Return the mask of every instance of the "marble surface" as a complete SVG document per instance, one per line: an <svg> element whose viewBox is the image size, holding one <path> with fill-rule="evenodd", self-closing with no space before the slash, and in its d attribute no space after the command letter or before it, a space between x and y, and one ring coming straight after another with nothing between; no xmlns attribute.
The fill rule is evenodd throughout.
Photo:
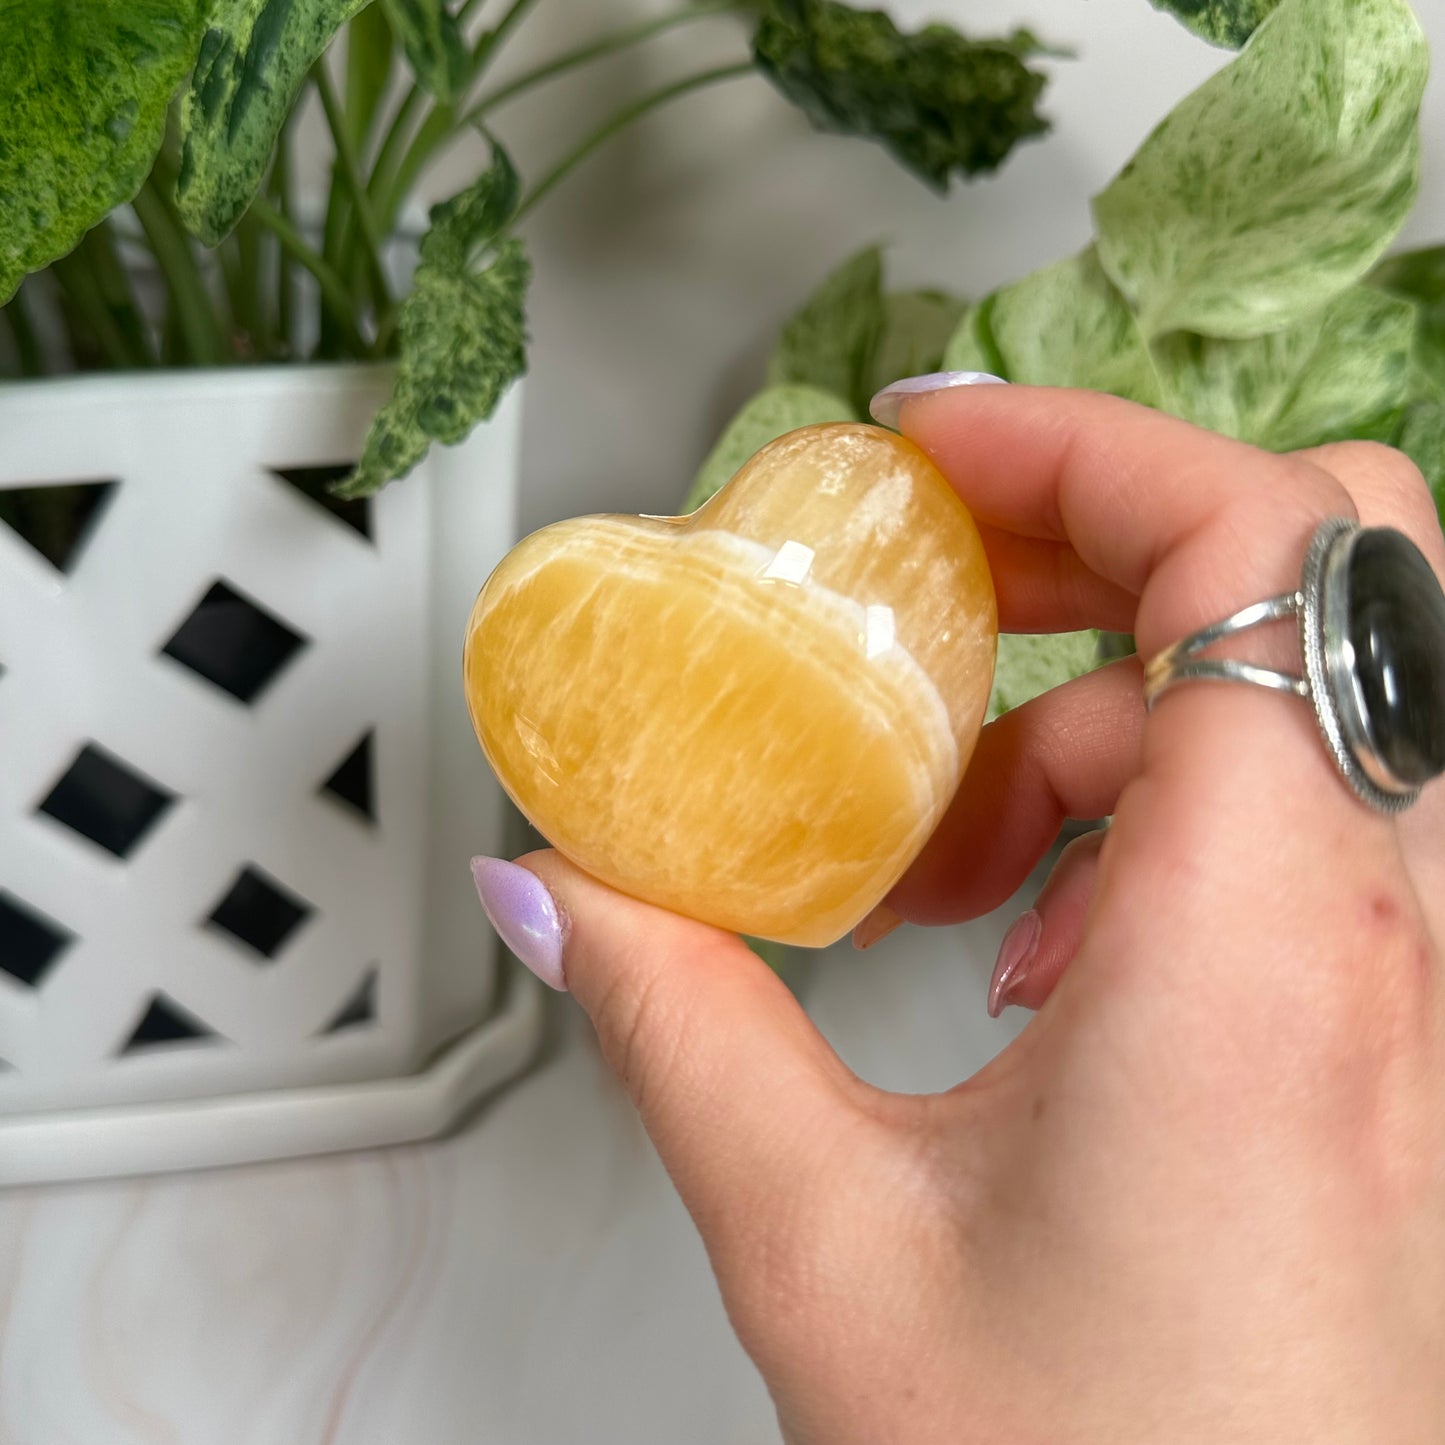
<svg viewBox="0 0 1445 1445"><path fill-rule="evenodd" d="M728 1328L701 1246L621 1091L604 1068L579 1010L556 998L550 1045L538 1068L447 1140L397 1149L207 1173L0 1192L0 1445L566 1445L764 1445L779 1438L767 1394ZM968 925L946 930L904 930L862 956L845 944L813 956L802 990L811 1013L854 1068L881 1085L912 1091L946 1088L977 1068L1015 1034L1019 1022L986 1018L983 993L1008 911Z"/></svg>

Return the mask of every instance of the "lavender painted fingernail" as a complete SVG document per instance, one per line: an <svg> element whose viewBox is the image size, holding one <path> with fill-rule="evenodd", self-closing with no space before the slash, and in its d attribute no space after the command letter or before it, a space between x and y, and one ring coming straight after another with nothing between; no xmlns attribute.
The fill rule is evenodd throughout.
<svg viewBox="0 0 1445 1445"><path fill-rule="evenodd" d="M534 873L510 861L484 856L471 859L471 871L485 912L506 947L547 985L562 992L567 989L563 968L563 950L568 924L548 889Z"/></svg>
<svg viewBox="0 0 1445 1445"><path fill-rule="evenodd" d="M1037 911L1031 909L1024 913L1010 926L1001 943L990 986L988 998L989 1017L997 1018L1005 1007L1014 1002L1016 993L1027 977L1037 952L1042 932L1042 917Z"/></svg>
<svg viewBox="0 0 1445 1445"><path fill-rule="evenodd" d="M982 385L1005 385L1004 379L987 373L972 371L946 371L899 379L878 392L872 399L869 406L870 414L880 425L896 429L903 402L910 397L958 387Z"/></svg>

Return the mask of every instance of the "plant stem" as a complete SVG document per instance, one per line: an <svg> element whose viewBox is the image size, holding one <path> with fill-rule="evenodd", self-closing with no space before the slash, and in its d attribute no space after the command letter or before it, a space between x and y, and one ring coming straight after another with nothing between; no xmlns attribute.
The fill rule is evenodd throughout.
<svg viewBox="0 0 1445 1445"><path fill-rule="evenodd" d="M699 0L674 12L630 25L548 61L485 96L462 117L460 125L474 126L489 111L560 74L643 41L674 26L738 9L745 0ZM460 129L455 107L435 107L426 117L400 162L393 164L404 122L410 122L410 101L421 98L418 91L407 97L380 152L370 187L382 224L392 227L411 188L434 154ZM484 36L473 56L473 76L478 74L488 60L498 35L509 18L505 16L491 36ZM509 16L517 13L515 4Z"/></svg>
<svg viewBox="0 0 1445 1445"><path fill-rule="evenodd" d="M317 88L332 136L337 158L367 248L366 255L378 303L378 316L394 306L381 258L383 243L346 122L322 59L312 68L312 76Z"/></svg>
<svg viewBox="0 0 1445 1445"><path fill-rule="evenodd" d="M534 0L513 0L509 7L491 30L483 36L482 41L474 55L473 79L489 63L509 33L519 22ZM464 21L468 17L471 6L478 0L466 0L458 18Z"/></svg>
<svg viewBox="0 0 1445 1445"><path fill-rule="evenodd" d="M125 338L106 307L92 269L76 250L53 263L50 269L64 297L90 334L88 338L82 333L73 339L76 362L83 368L86 362L84 341L93 340L105 364L116 369L128 369L133 363Z"/></svg>
<svg viewBox="0 0 1445 1445"><path fill-rule="evenodd" d="M190 240L166 199L153 173L131 203L169 290L171 307L193 362L199 365L217 365L226 359L226 349L213 310L213 305L190 245Z"/></svg>
<svg viewBox="0 0 1445 1445"><path fill-rule="evenodd" d="M526 72L481 99L463 118L463 124L474 125L487 112L537 85L567 71L631 46L673 27L737 9L740 0L701 0L671 13L641 21L567 52Z"/></svg>
<svg viewBox="0 0 1445 1445"><path fill-rule="evenodd" d="M357 356L367 355L370 349L358 331L353 314L352 297L334 268L306 244L305 240L289 220L258 195L251 202L250 211L259 223L275 235L283 250L301 264L316 280L335 321Z"/></svg>
<svg viewBox="0 0 1445 1445"><path fill-rule="evenodd" d="M276 302L276 331L282 356L292 355L296 344L293 334L294 308L292 258L273 231L277 244L277 257L275 290ZM270 180L270 189L278 217L289 227L291 211L290 183L292 122L296 113L294 108L279 137ZM265 225L258 216L258 224ZM249 213L254 212L254 201Z"/></svg>
<svg viewBox="0 0 1445 1445"><path fill-rule="evenodd" d="M44 355L29 314L26 287L23 283L8 303L0 309L0 316L8 322L14 342L21 375L30 377L42 375L45 371Z"/></svg>
<svg viewBox="0 0 1445 1445"><path fill-rule="evenodd" d="M86 234L80 250L91 266L99 296L122 334L132 358L131 365L142 367L156 364L149 335L134 295L129 274L120 260L116 244L113 218L108 217Z"/></svg>
<svg viewBox="0 0 1445 1445"><path fill-rule="evenodd" d="M517 223L594 151L612 137L652 110L694 90L753 73L752 62L743 62L702 72L685 78L624 107L559 162L526 195L513 218L512 225Z"/></svg>
<svg viewBox="0 0 1445 1445"><path fill-rule="evenodd" d="M382 201L376 212L388 229L393 225L413 183L436 149L457 131L461 100L450 106L436 105L430 110L399 163L395 154L404 144L415 114L427 98L420 85L414 83L398 110L377 157L368 190L374 202ZM481 34L473 47L462 97L493 60L510 30L519 22L531 0L515 0L495 26ZM458 13L459 24L464 24L481 0L466 0Z"/></svg>

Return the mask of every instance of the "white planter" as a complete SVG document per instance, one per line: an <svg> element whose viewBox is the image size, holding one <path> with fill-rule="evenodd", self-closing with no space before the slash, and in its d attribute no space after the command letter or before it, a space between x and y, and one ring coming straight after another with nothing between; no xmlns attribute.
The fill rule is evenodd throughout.
<svg viewBox="0 0 1445 1445"><path fill-rule="evenodd" d="M389 380L379 368L316 366L65 379L0 387L0 494L77 482L112 481L64 570L0 522L0 1184L198 1166L386 1143L432 1135L530 1059L540 1030L539 990L513 966L504 970L471 888L468 856L506 848L507 811L470 732L459 681L462 632L475 591L514 537L519 398L515 390L493 421L369 502L365 535L278 474L351 462Z"/></svg>

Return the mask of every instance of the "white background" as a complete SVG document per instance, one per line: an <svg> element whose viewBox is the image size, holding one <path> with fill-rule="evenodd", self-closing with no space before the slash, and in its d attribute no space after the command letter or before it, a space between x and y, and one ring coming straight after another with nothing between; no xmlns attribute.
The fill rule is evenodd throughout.
<svg viewBox="0 0 1445 1445"><path fill-rule="evenodd" d="M0 1198L0 1445L740 1445L777 1438L766 1396L730 1335L692 1229L573 1008L561 1000L546 1064L450 1141L416 1148L189 1177L12 1193ZM1020 151L1000 176L938 199L868 144L813 135L798 115L754 78L682 102L607 149L538 212L527 230L538 272L532 300L533 370L526 399L524 525L591 510L672 511L720 424L753 387L776 324L834 263L869 240L889 241L893 280L977 292L1063 255L1088 237L1087 202L1176 99L1224 59L1139 0L1006 0L994 5L894 0L893 13L912 25L943 14L978 32L1025 23L1080 55L1057 65L1046 103L1057 133ZM1006 914L961 929L898 934L865 957L840 947L816 960L808 1006L847 1059L874 1081L911 1090L941 1088L977 1069L1014 1031L983 1016L983 989ZM652 84L743 52L736 24L721 19L569 80L496 118L522 169L535 175L590 124ZM510 63L518 67L655 6L611 0L540 0ZM1445 238L1445 83L1435 77L1426 110L1426 181L1409 239ZM469 178L482 159L476 146L448 161L435 195ZM1437 50L1445 54L1445 2L1416 0Z"/></svg>

